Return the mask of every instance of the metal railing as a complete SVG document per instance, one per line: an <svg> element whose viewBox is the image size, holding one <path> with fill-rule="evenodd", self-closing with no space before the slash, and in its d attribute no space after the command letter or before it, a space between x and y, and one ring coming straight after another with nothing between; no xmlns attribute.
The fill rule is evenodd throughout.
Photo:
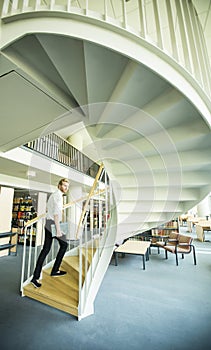
<svg viewBox="0 0 211 350"><path fill-rule="evenodd" d="M99 165L86 156L84 154L74 147L66 140L54 133L46 135L29 142L23 146L41 154L62 164L72 168L85 174L95 178L97 173L99 169Z"/></svg>
<svg viewBox="0 0 211 350"><path fill-rule="evenodd" d="M68 15L81 16L94 19L96 20L96 24L101 25L105 22L111 25L125 30L143 39L152 45L157 47L167 55L172 57L176 62L187 70L195 79L209 97L211 93L210 80L210 66L203 31L195 9L191 0L154 0L150 1L142 0L132 0L134 1L118 0L113 1L107 0L86 0L82 1L66 0L4 0L1 17L3 21L9 18L10 20L17 19L19 15L32 16L35 11L38 16L46 16L48 11L57 16Z"/></svg>
<svg viewBox="0 0 211 350"><path fill-rule="evenodd" d="M79 316L83 311L90 286L94 277L96 267L100 259L102 251L105 247L105 243L109 228L109 220L111 217L112 200L111 202L111 185L106 181L102 190L102 177L106 179L105 172L101 166L93 183L93 186L88 197L79 198L78 200L68 203L63 206L64 216L68 219L65 221L70 229L77 226L74 222L74 218L69 218L68 209L74 206L81 206L83 219L78 223L80 227L80 231L75 232L75 240L69 239L67 234L68 249L66 255L79 256L79 301L78 310ZM22 265L21 282L21 292L24 297L24 286L28 284L31 280L38 256L43 246L45 231L44 227L45 223L46 214L42 214L26 223L24 230L24 239ZM43 268L45 269L51 266L57 254L56 239L52 245L51 252L47 257Z"/></svg>

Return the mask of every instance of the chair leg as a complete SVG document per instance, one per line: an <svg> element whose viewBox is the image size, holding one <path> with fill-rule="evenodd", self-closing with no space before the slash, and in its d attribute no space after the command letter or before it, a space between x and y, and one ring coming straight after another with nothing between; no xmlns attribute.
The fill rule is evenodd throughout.
<svg viewBox="0 0 211 350"><path fill-rule="evenodd" d="M178 267L178 255L176 250L175 254L176 258L176 264Z"/></svg>
<svg viewBox="0 0 211 350"><path fill-rule="evenodd" d="M184 254L182 252L182 259L184 259Z"/></svg>
<svg viewBox="0 0 211 350"><path fill-rule="evenodd" d="M193 246L192 245L193 251L194 265L196 265L196 260L195 247Z"/></svg>
<svg viewBox="0 0 211 350"><path fill-rule="evenodd" d="M166 251L165 249L165 256L167 260L168 258L167 249Z"/></svg>
<svg viewBox="0 0 211 350"><path fill-rule="evenodd" d="M146 254L146 261L150 260L149 259L150 252L150 248L148 248Z"/></svg>

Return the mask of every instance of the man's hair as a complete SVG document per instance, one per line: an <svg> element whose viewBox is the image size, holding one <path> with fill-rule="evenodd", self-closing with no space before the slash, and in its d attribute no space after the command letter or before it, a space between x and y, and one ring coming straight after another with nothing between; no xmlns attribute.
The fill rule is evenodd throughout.
<svg viewBox="0 0 211 350"><path fill-rule="evenodd" d="M69 180L65 178L64 178L60 180L58 184L58 188L60 186L62 186L63 182L65 182L69 183Z"/></svg>

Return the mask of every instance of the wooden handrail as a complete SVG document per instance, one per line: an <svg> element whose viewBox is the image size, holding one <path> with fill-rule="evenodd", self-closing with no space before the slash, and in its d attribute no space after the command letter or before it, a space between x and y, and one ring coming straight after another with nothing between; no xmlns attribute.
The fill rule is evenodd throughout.
<svg viewBox="0 0 211 350"><path fill-rule="evenodd" d="M43 213L45 214L42 214L36 217L31 220L30 220L24 225L24 229L25 228L29 226L30 226L46 216L47 213Z"/></svg>
<svg viewBox="0 0 211 350"><path fill-rule="evenodd" d="M77 229L76 234L76 239L78 239L78 235L80 230L81 225L84 219L87 209L89 203L91 198L94 194L95 189L98 181L100 177L103 167L104 167L102 163L101 163L100 167L96 176L93 184L90 190L89 194L87 198L83 209L81 215Z"/></svg>
<svg viewBox="0 0 211 350"><path fill-rule="evenodd" d="M78 199L65 204L64 206L63 204L63 210L64 210L79 202L85 201L86 199L86 202L90 200L93 196L101 194L104 192L105 192L105 188L97 191L90 191L89 195L87 196L81 197ZM44 213L40 215L27 222L25 226L23 227L27 228L26 227L30 226L40 220L46 217L47 213ZM92 189L95 183L95 187L96 185L97 180L96 182L97 175L93 184ZM100 169L100 167L98 172L99 174ZM87 206L85 203L86 207L87 207L88 203ZM81 223L83 220L82 218L82 220ZM99 177L98 178L99 180ZM91 193L91 196L90 194ZM85 211L86 213L86 210ZM83 215L83 212L82 213Z"/></svg>
<svg viewBox="0 0 211 350"><path fill-rule="evenodd" d="M68 208L72 206L72 205L85 200L87 199L87 196L83 196L85 197L80 197L80 198L74 201L72 201L68 203L63 206L63 210ZM104 188L100 190L99 190L95 192L94 192L92 196L94 196L102 193L105 192L105 188Z"/></svg>

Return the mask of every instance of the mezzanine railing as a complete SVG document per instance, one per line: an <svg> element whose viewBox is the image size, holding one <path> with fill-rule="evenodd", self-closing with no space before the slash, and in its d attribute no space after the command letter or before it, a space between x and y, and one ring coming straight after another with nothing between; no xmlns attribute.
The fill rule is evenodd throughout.
<svg viewBox="0 0 211 350"><path fill-rule="evenodd" d="M48 157L62 164L70 167L85 174L95 178L97 173L99 169L99 165L86 156L84 154L74 147L66 140L54 133L42 136L41 137L27 143L23 146Z"/></svg>
<svg viewBox="0 0 211 350"><path fill-rule="evenodd" d="M208 96L211 94L210 79L210 66L202 28L195 9L191 0L154 0L150 1L142 0L86 0L82 1L68 0L4 0L1 18L4 22L19 19L22 15L30 17L34 15L34 11L38 16L46 16L49 10L52 15L59 16L82 16L88 20L89 18L96 20L98 25L102 25L106 23L129 32L155 46L161 50L167 55L172 57L176 62L187 70L197 81Z"/></svg>

